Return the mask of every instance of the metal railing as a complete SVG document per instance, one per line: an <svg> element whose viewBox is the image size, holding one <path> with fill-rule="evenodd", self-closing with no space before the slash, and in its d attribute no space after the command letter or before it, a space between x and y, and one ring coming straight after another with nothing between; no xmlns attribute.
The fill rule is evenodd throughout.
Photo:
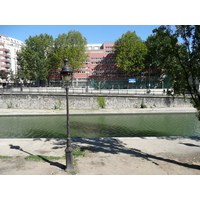
<svg viewBox="0 0 200 200"><path fill-rule="evenodd" d="M74 94L110 94L129 95L166 95L167 91L167 89L101 89L85 88L69 88L69 93ZM13 87L9 88L0 88L0 93L65 93L65 88L61 87Z"/></svg>

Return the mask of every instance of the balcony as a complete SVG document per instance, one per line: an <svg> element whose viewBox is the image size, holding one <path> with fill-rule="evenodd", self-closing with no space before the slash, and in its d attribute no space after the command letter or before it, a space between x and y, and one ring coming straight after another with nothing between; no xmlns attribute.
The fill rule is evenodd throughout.
<svg viewBox="0 0 200 200"><path fill-rule="evenodd" d="M10 50L5 48L4 49L5 52L9 52L10 54Z"/></svg>
<svg viewBox="0 0 200 200"><path fill-rule="evenodd" d="M6 68L8 69L11 68L11 65L9 64L4 64L0 66Z"/></svg>
<svg viewBox="0 0 200 200"><path fill-rule="evenodd" d="M0 51L9 52L10 52L10 50L5 48L2 48L1 46Z"/></svg>
<svg viewBox="0 0 200 200"><path fill-rule="evenodd" d="M7 59L10 59L10 54L5 54L5 58Z"/></svg>
<svg viewBox="0 0 200 200"><path fill-rule="evenodd" d="M0 71L4 73L9 74L10 72L10 70L6 69L4 69L0 68Z"/></svg>
<svg viewBox="0 0 200 200"><path fill-rule="evenodd" d="M0 53L0 56L3 56L7 58L10 58L10 54L2 53Z"/></svg>
<svg viewBox="0 0 200 200"><path fill-rule="evenodd" d="M2 59L0 59L2 63L3 62L6 64L10 64L10 62L11 64L10 59L6 58Z"/></svg>
<svg viewBox="0 0 200 200"><path fill-rule="evenodd" d="M1 62L7 62L7 59L3 58L5 59L1 59Z"/></svg>

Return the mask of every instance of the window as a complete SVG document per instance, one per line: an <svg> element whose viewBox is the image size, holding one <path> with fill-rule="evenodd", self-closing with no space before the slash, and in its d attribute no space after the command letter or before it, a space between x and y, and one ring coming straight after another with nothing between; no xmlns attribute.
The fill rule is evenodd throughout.
<svg viewBox="0 0 200 200"><path fill-rule="evenodd" d="M90 53L103 53L103 51L90 51Z"/></svg>
<svg viewBox="0 0 200 200"><path fill-rule="evenodd" d="M93 65L102 64L102 62L92 62Z"/></svg>
<svg viewBox="0 0 200 200"><path fill-rule="evenodd" d="M103 58L91 58L91 60L103 60Z"/></svg>
<svg viewBox="0 0 200 200"><path fill-rule="evenodd" d="M106 53L114 53L114 51L106 51Z"/></svg>
<svg viewBox="0 0 200 200"><path fill-rule="evenodd" d="M107 46L106 49L112 49L114 47L110 46Z"/></svg>

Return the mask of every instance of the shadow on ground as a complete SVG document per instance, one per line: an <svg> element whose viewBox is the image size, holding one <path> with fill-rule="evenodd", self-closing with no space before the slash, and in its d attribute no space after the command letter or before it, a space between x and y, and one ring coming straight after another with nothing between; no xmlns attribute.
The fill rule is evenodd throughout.
<svg viewBox="0 0 200 200"><path fill-rule="evenodd" d="M154 155L147 153L135 148L128 148L125 146L126 144L119 140L115 138L73 138L72 140L72 144L73 148L77 148L78 147L82 149L83 150L88 150L94 153L102 152L105 153L117 154L122 153L127 154L134 157L139 157L153 163L157 165L156 160L158 161L162 161L193 169L200 170L200 165L190 164L167 158L165 158ZM59 138L54 144L54 145L53 149L64 148L66 144L65 140L60 140ZM199 147L199 145L195 145L188 143L179 143L183 145ZM174 140L176 138L170 138ZM195 140L197 139L196 137Z"/></svg>
<svg viewBox="0 0 200 200"><path fill-rule="evenodd" d="M40 155L36 155L39 157L44 161L48 163L53 166L57 167L61 169L65 169L66 166L58 162L54 162L47 159ZM11 150L12 149L13 149L21 151L29 155L34 155L32 154L31 153L24 150L19 146L15 145L9 145Z"/></svg>

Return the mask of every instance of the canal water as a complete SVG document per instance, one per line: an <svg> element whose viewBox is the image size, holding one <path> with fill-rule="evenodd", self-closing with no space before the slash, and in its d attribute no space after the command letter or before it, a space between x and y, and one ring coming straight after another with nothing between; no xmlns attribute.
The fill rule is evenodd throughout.
<svg viewBox="0 0 200 200"><path fill-rule="evenodd" d="M195 114L121 114L115 115L111 114L101 115L70 115L70 132L72 138L77 137L89 138L110 137L135 137L168 136L200 136L200 123L196 118ZM66 138L66 116L0 116L0 138Z"/></svg>

